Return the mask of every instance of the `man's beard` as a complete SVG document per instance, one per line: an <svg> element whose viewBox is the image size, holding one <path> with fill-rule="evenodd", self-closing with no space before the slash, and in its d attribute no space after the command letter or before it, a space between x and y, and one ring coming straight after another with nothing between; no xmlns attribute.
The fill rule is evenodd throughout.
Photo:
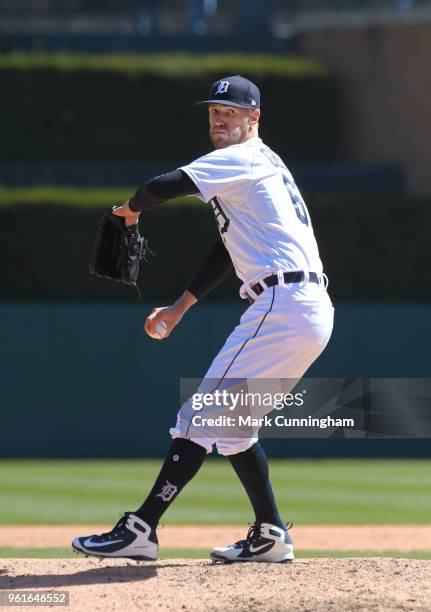
<svg viewBox="0 0 431 612"><path fill-rule="evenodd" d="M233 134L228 132L222 135L217 134L213 135L210 129L210 139L213 145L216 149L225 148L228 146L241 143L244 139L247 134L248 128L242 129L240 131ZM219 139L220 135L222 137Z"/></svg>
<svg viewBox="0 0 431 612"><path fill-rule="evenodd" d="M233 144L227 140L219 138L219 135L215 135L213 136L210 132L210 139L215 149L225 148L226 147L231 145L229 144Z"/></svg>

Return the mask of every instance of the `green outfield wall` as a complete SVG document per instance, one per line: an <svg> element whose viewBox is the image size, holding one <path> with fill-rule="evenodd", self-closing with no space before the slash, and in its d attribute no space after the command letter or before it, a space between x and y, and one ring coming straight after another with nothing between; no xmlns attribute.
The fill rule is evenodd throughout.
<svg viewBox="0 0 431 612"><path fill-rule="evenodd" d="M246 306L243 302L204 302L189 313L169 339L160 343L150 339L143 332L143 322L150 309L162 302L154 300L140 303L96 302L0 303L0 348L1 406L0 457L142 457L163 455L169 443L168 428L174 423L179 401L179 377L202 377L209 364ZM336 306L335 331L327 349L309 371L309 375L323 377L430 377L429 347L431 343L431 304L368 304L341 303ZM270 456L431 456L430 440L371 440L264 440Z"/></svg>
<svg viewBox="0 0 431 612"><path fill-rule="evenodd" d="M241 74L256 82L262 91L262 135L278 151L289 156L290 163L297 161L331 161L336 158L339 145L339 98L335 80L322 64L302 58L267 55L241 55L223 54L198 56L172 53L163 55L92 55L6 54L0 57L0 82L7 84L2 90L2 112L0 116L0 160L19 161L49 160L88 161L137 159L143 162L168 161L184 163L208 151L208 118L205 110L195 108L193 102L206 99L211 83L220 78L234 74Z"/></svg>
<svg viewBox="0 0 431 612"><path fill-rule="evenodd" d="M111 204L123 201L132 193L132 189L60 189L51 187L30 189L0 189L0 247L4 260L14 264L0 266L0 299L30 300L39 299L100 299L134 301L137 295L133 290L112 282L105 282L88 274L88 263L96 234L97 222ZM431 204L429 198L366 199L359 197L344 199L337 197L311 197L307 200L325 271L330 279L329 292L334 301L410 301L431 299L429 232L420 230L431 226ZM216 223L210 207L193 198L165 203L157 209L142 213L141 228L155 254L143 268L139 282L144 298L150 300L155 295L169 300L176 299L188 284L217 237ZM238 294L239 281L233 274L213 292L213 297L231 300Z"/></svg>

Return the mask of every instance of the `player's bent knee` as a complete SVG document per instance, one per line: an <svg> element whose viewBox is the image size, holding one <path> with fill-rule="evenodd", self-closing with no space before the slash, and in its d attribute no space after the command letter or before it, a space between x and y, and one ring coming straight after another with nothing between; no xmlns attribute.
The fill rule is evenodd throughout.
<svg viewBox="0 0 431 612"><path fill-rule="evenodd" d="M235 438L218 440L215 442L218 454L223 456L227 456L236 454L244 452L250 448L258 441L258 437L248 438L239 439Z"/></svg>

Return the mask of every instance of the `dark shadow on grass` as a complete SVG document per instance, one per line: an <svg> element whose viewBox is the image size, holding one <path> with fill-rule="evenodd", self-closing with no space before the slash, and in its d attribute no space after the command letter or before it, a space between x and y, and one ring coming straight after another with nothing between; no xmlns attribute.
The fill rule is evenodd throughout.
<svg viewBox="0 0 431 612"><path fill-rule="evenodd" d="M165 564L159 568L156 563L152 563L146 564L136 564L124 566L103 566L84 570L71 574L50 574L46 575L32 574L20 576L11 576L6 575L0 576L0 589L20 589L53 588L82 585L99 584L110 584L126 582L135 582L144 581L156 577L158 572L168 567L183 567L188 564L179 563Z"/></svg>

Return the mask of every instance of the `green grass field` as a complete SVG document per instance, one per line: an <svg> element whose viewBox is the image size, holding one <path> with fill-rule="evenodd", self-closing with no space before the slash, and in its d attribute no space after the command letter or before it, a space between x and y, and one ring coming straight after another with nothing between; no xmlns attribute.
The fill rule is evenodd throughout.
<svg viewBox="0 0 431 612"><path fill-rule="evenodd" d="M332 524L337 523L363 524L368 523L413 523L422 524L431 522L431 460L272 460L270 467L272 480L280 508L286 520L308 523ZM119 517L119 513L136 508L149 490L161 464L161 460L69 460L0 460L0 524L21 524L114 523ZM237 478L226 460L208 460L196 477L187 487L165 515L166 524L245 524L253 519L248 501Z"/></svg>
<svg viewBox="0 0 431 612"><path fill-rule="evenodd" d="M314 551L310 550L302 551L300 550L295 552L296 559L307 558L340 558L363 557L384 557L410 559L431 559L431 551L417 551L411 552L389 551L324 551L320 550ZM44 558L42 559L57 558L65 559L69 558L78 559L83 559L84 555L76 555L71 548L37 548L27 549L7 547L0 547L0 558ZM205 559L209 558L209 549L186 549L164 548L160 550L160 559L186 558L191 559Z"/></svg>

